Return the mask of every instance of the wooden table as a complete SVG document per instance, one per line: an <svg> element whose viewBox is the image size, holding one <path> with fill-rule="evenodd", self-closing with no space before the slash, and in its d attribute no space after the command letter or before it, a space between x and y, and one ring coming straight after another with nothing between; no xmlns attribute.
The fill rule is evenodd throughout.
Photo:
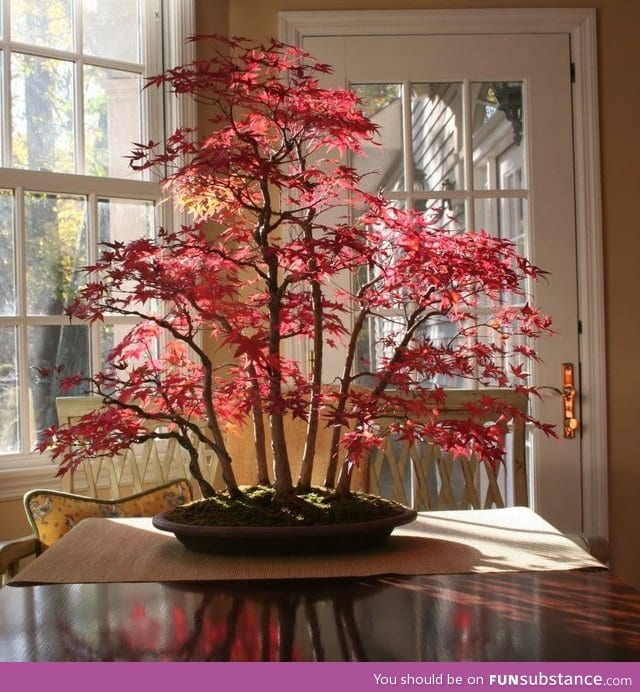
<svg viewBox="0 0 640 692"><path fill-rule="evenodd" d="M44 585L0 588L0 660L7 661L440 661L640 661L640 594L605 570L524 572L258 582L203 582L194 584L124 583Z"/></svg>

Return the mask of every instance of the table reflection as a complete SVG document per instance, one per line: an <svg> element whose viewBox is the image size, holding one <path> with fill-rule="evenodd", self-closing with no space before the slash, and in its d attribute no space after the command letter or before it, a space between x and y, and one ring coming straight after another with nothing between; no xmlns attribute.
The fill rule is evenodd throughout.
<svg viewBox="0 0 640 692"><path fill-rule="evenodd" d="M76 660L99 661L321 661L640 660L640 596L631 588L615 584L607 572L557 573L474 574L360 579L240 582L53 585L30 588L7 587L0 591L0 652L3 660Z"/></svg>

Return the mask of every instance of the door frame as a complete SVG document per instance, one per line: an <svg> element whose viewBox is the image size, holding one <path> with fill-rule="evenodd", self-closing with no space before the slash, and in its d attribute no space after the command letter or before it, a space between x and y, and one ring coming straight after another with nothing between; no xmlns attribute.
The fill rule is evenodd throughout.
<svg viewBox="0 0 640 692"><path fill-rule="evenodd" d="M604 266L598 105L596 9L561 9L393 10L341 11L284 11L279 13L279 38L289 44L301 46L307 36L494 34L521 34L562 33L569 35L573 76L572 91L578 297L580 328L580 389L581 399L582 531L587 534L608 537L607 417L606 384Z"/></svg>

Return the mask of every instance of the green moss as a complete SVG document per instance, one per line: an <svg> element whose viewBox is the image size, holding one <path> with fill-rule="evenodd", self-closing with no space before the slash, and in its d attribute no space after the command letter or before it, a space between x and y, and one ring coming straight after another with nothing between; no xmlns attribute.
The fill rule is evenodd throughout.
<svg viewBox="0 0 640 692"><path fill-rule="evenodd" d="M284 503L275 500L274 488L267 486L242 487L242 497L232 500L227 493L220 493L215 497L195 501L170 511L166 518L176 522L194 525L223 526L302 526L306 525L350 523L398 515L406 509L399 503L376 496L363 493L352 493L346 497L338 496L333 491L322 488L313 488L310 492L297 495L295 501Z"/></svg>

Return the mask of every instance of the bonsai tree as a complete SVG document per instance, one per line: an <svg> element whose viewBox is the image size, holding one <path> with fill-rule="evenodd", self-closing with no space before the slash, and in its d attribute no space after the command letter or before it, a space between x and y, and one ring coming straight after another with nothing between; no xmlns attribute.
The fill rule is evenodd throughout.
<svg viewBox="0 0 640 692"><path fill-rule="evenodd" d="M191 471L205 498L216 494L199 469L197 442L206 444L216 453L229 497L241 497L225 431L252 418L256 484L273 485L275 502L288 503L310 488L314 464L323 464L325 484L338 497L349 495L353 471L389 432L406 440L428 440L455 454L474 454L494 465L503 455L502 428L481 422L487 409L507 418L526 415L488 396L475 403L464 421L442 419L443 388L434 385L435 378L464 378L484 386L509 387L535 394L527 382L527 362L537 357L529 341L550 329L550 321L522 297L525 285L543 273L518 253L512 243L480 231L452 233L431 225L421 212L399 209L380 195L366 194L350 161L377 133L352 91L321 88L318 78L331 70L297 49L274 40L257 47L241 39L197 37L210 45L210 57L171 70L150 80L150 86L163 86L208 108L210 131L202 133L183 127L163 141L137 145L130 158L133 168L161 171L165 191L193 220L187 225L128 243L106 243L99 261L86 269L87 280L66 310L71 319L96 322L108 315L133 316L140 320L110 353L103 371L92 376L76 374L62 376L63 388L86 383L104 405L72 425L49 428L39 448L59 462L59 475L73 470L84 457L120 451L150 438L175 438L189 453ZM306 445L301 459L289 458L285 425L287 416L306 421ZM359 355L358 344L369 334L372 320L388 321L375 347L383 354L375 366ZM341 375L332 383L323 382L326 349L339 349L345 356ZM291 342L302 340L315 355L309 372L288 354ZM328 458L316 455L318 435L324 425L333 430ZM429 327L445 321L456 334L445 342L430 339ZM155 344L162 335L167 337L158 356ZM527 420L549 433L551 428L526 416Z"/></svg>

